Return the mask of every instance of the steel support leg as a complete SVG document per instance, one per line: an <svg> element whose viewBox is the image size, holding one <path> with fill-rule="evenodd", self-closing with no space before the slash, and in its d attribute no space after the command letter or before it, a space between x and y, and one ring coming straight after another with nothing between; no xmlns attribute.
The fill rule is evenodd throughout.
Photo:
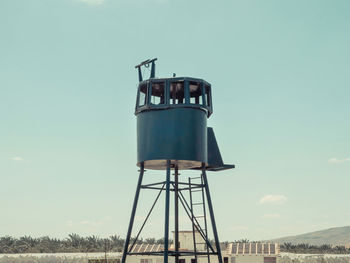
<svg viewBox="0 0 350 263"><path fill-rule="evenodd" d="M128 247L130 242L131 235L134 221L136 210L138 202L140 190L141 188L144 171L144 163L142 162L140 166L140 172L137 187L134 199L133 207L132 209L131 216L128 229L127 235L124 246L123 252L122 259L121 263L125 263L128 251Z"/></svg>
<svg viewBox="0 0 350 263"><path fill-rule="evenodd" d="M174 240L175 244L175 250L176 254L175 255L175 263L179 263L179 254L178 256L179 248L179 210L178 203L179 199L178 184L178 167L176 164L175 169L174 177L175 181L174 189L175 203L175 236Z"/></svg>
<svg viewBox="0 0 350 263"><path fill-rule="evenodd" d="M222 259L221 250L220 244L217 231L215 220L212 203L209 188L206 174L205 163L202 163L202 177L204 182L206 195L207 196L208 206L210 216L212 225L213 232L215 243L216 248L218 255L218 262L221 263L222 263Z"/></svg>
<svg viewBox="0 0 350 263"><path fill-rule="evenodd" d="M169 218L170 198L170 160L167 160L167 164L166 181L166 189L165 208L165 220L164 239L164 258L163 262L166 263L168 263L168 252L169 246L168 242L169 238Z"/></svg>

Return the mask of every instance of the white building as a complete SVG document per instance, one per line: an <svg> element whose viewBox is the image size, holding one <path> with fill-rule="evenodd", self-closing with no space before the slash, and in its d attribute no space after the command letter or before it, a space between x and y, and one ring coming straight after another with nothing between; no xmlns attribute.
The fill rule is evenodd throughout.
<svg viewBox="0 0 350 263"><path fill-rule="evenodd" d="M230 243L226 246L221 247L222 253L223 263L278 263L280 257L278 244L274 243ZM193 231L179 231L179 251L193 251ZM163 263L163 256L133 255L129 255L127 258L126 263ZM131 252L135 253L148 252L159 252L163 251L163 245L155 244L139 244L134 246ZM122 255L120 252L120 254L109 256L107 260L110 263L120 263ZM194 256L185 256L180 258L180 263L196 263ZM90 258L88 263L94 263L105 262L105 259ZM207 256L197 256L198 263L202 263L207 262ZM206 251L206 244L197 244L197 251ZM196 243L204 243L204 241L198 232L196 232ZM210 256L210 263L218 263L218 259L217 256ZM175 261L174 257L169 256L169 262L174 263ZM169 251L175 250L173 244L169 247Z"/></svg>

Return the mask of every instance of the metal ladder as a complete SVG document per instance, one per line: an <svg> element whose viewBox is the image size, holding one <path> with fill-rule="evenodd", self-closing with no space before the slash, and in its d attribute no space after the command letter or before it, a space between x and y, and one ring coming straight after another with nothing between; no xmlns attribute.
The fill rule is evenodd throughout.
<svg viewBox="0 0 350 263"><path fill-rule="evenodd" d="M188 178L190 200L191 216L193 236L193 243L195 255L195 262L198 263L198 257L208 257L208 263L210 263L209 248L206 242L208 240L207 221L206 214L205 197L203 179L202 175L197 177ZM197 245L204 245L207 255L197 255ZM207 239L202 242L196 242L196 231L200 232L203 238L203 236ZM195 215L194 207L198 206L202 206L202 215ZM203 220L204 228L200 226L200 221L197 219ZM196 195L199 200L194 201ZM200 182L196 182L196 180L200 180ZM195 183L192 182L195 181Z"/></svg>

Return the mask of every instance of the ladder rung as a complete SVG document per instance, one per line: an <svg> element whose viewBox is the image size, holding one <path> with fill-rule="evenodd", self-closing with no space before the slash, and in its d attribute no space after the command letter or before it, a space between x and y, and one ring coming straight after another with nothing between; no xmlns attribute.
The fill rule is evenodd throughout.
<svg viewBox="0 0 350 263"><path fill-rule="evenodd" d="M204 216L205 215L202 215L198 216L193 216L196 218L203 218Z"/></svg>
<svg viewBox="0 0 350 263"><path fill-rule="evenodd" d="M192 190L192 192L201 192L203 190L201 189L199 190Z"/></svg>
<svg viewBox="0 0 350 263"><path fill-rule="evenodd" d="M199 179L203 177L201 177L193 177L190 179Z"/></svg>
<svg viewBox="0 0 350 263"><path fill-rule="evenodd" d="M204 203L202 203L194 203L191 205L200 205Z"/></svg>

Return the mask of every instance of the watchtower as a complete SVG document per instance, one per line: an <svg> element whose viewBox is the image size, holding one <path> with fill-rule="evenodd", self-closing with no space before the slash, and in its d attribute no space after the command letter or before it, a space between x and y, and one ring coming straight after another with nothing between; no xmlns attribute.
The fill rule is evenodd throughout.
<svg viewBox="0 0 350 263"><path fill-rule="evenodd" d="M194 256L197 263L198 257L206 257L210 262L210 255L217 255L220 263L222 263L221 252L207 178L207 171L218 171L234 168L234 165L224 165L212 128L207 127L207 120L213 112L212 101L211 84L202 79L185 77L155 78L155 58L143 62L137 66L139 78L135 111L137 119L137 164L140 168L140 172L124 249L121 263L125 263L127 255L158 255L164 257L164 263L168 263L168 256L175 256L175 263L179 263L180 256ZM163 251L152 251L134 252L133 249L140 234L163 190L165 193L165 209L164 242ZM159 191L156 199L134 241L130 245L130 240L140 192L141 189L151 189ZM193 251L184 251L179 249L179 203L182 205L192 225L193 239ZM154 170L165 170L165 180L145 185L142 182L145 169ZM169 248L169 220L170 192L174 193L174 245L172 249ZM200 176L183 181L179 181L179 170L191 170L199 170ZM210 243L208 235L208 225L206 213L207 208L209 213L215 245ZM143 67L151 67L150 77L144 81L141 69ZM201 208L202 215L197 215L195 211L198 204ZM200 197L200 202L194 202L196 195ZM172 181L170 171L174 170L174 176Z"/></svg>

